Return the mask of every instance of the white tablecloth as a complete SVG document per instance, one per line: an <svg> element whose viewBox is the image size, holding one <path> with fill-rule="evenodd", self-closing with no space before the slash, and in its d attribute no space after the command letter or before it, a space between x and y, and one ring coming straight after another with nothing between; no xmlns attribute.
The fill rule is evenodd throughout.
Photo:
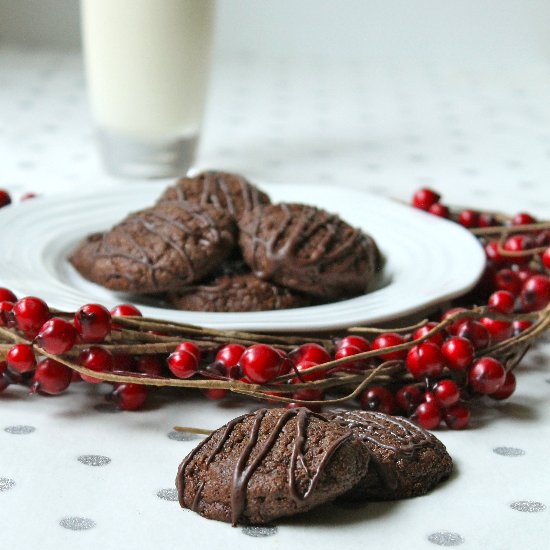
<svg viewBox="0 0 550 550"><path fill-rule="evenodd" d="M471 428L464 432L438 431L454 459L457 471L449 481L424 498L358 507L328 506L269 528L232 528L178 508L173 482L178 463L197 442L171 432L176 423L211 429L257 404L241 401L211 403L190 394L159 393L143 412L117 412L102 400L106 390L80 384L56 398L29 397L22 388L11 387L0 395L0 547L14 550L113 548L151 549L240 547L245 548L325 548L344 547L428 549L438 545L477 549L548 548L550 537L550 478L547 467L550 435L550 340L546 338L528 355L518 373L518 390L509 401L476 407ZM198 166L240 171L254 180L312 183L348 185L407 200L418 186L429 185L443 192L445 201L511 211L525 210L550 218L550 70L543 62L506 72L494 67L460 69L441 66L384 67L353 61L338 63L312 58L259 59L251 55L217 61ZM118 183L101 172L85 100L81 61L76 54L0 49L0 183L17 197L24 192L71 194L92 188L105 191Z"/></svg>

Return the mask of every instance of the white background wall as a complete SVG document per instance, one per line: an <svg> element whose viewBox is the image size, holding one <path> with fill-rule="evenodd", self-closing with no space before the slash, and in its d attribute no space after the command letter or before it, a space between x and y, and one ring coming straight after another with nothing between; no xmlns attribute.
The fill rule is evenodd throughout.
<svg viewBox="0 0 550 550"><path fill-rule="evenodd" d="M320 55L355 56L401 61L413 58L439 59L462 63L474 60L486 60L490 62L519 63L550 54L550 0L218 0L218 52L231 53L252 50L265 54L288 55L316 53ZM4 43L15 42L29 46L79 47L78 0L0 0L0 40Z"/></svg>

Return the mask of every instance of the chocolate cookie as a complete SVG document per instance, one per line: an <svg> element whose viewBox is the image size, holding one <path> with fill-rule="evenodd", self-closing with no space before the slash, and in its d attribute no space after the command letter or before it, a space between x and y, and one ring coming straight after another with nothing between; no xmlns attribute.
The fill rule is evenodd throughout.
<svg viewBox="0 0 550 550"><path fill-rule="evenodd" d="M328 298L343 298L365 293L369 282L376 268L377 254L373 239L358 229L352 227L337 216L311 206L299 204L278 204L255 208L249 212L245 212L239 222L241 250L246 261L258 278L270 280L292 289Z"/></svg>
<svg viewBox="0 0 550 550"><path fill-rule="evenodd" d="M233 523L265 524L279 517L297 514L334 499L354 486L367 472L369 457L367 450L349 429L343 428L304 408L294 409L262 409L235 419L215 431L186 457L179 468L176 480L180 505L191 509L205 517Z"/></svg>
<svg viewBox="0 0 550 550"><path fill-rule="evenodd" d="M235 227L232 218L222 210L209 206L202 207L186 202L164 204L130 214L126 219L101 236L85 240L71 255L70 260L78 271L85 277L112 290L140 293L149 293L172 290L186 286L217 270L222 261L231 253L235 240Z"/></svg>
<svg viewBox="0 0 550 550"><path fill-rule="evenodd" d="M269 197L240 175L217 171L206 171L195 177L183 177L174 185L165 190L159 199L158 204L169 201L187 201L203 205L211 205L225 210L231 214L234 218L239 219L244 212L249 211L260 205L266 205L270 203Z"/></svg>
<svg viewBox="0 0 550 550"><path fill-rule="evenodd" d="M73 265L81 274L89 272L93 266L95 255L103 239L103 233L99 232L88 235L83 241L82 241L72 253L70 260Z"/></svg>
<svg viewBox="0 0 550 550"><path fill-rule="evenodd" d="M404 418L371 411L353 411L338 410L322 413L327 419L351 430L365 445L371 454L371 462L367 476L347 494L345 498L377 500L390 500L423 495L451 474L453 466L452 460L445 447L435 436Z"/></svg>
<svg viewBox="0 0 550 550"><path fill-rule="evenodd" d="M177 309L192 311L227 312L243 312L277 310L306 306L310 303L309 299L284 287L259 279L250 273L231 275L222 275L205 284L190 286L185 289L169 295L169 300Z"/></svg>

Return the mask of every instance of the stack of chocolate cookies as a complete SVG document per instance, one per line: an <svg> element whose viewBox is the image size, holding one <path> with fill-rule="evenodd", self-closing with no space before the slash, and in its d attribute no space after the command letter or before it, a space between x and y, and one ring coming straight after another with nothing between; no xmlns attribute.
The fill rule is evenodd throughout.
<svg viewBox="0 0 550 550"><path fill-rule="evenodd" d="M315 207L301 204L272 204L268 196L241 176L229 173L209 171L192 178L184 177L164 191L154 206L131 214L108 232L92 234L71 253L70 262L84 277L111 290L153 295L179 309L195 311L256 311L291 308L338 300L364 294L381 261L373 238L334 215Z"/></svg>
<svg viewBox="0 0 550 550"><path fill-rule="evenodd" d="M405 419L375 412L337 410L324 413L314 413L305 408L289 409L277 408L260 410L236 418L215 431L195 448L181 463L176 480L180 505L208 518L232 523L265 524L278 518L298 514L338 498L356 500L391 500L423 495L451 474L453 463L444 446L436 437Z"/></svg>

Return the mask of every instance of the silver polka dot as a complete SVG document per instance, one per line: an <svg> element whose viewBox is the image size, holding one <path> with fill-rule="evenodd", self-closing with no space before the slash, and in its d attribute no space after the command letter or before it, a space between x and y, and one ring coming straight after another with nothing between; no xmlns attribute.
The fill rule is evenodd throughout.
<svg viewBox="0 0 550 550"><path fill-rule="evenodd" d="M9 490L13 488L15 485L15 481L11 479L7 478L0 477L0 492L4 492Z"/></svg>
<svg viewBox="0 0 550 550"><path fill-rule="evenodd" d="M164 488L166 489L162 489L157 492L157 497L163 500L170 501L177 501L178 497L177 490L173 488Z"/></svg>
<svg viewBox="0 0 550 550"><path fill-rule="evenodd" d="M275 526L249 526L241 528L244 535L253 537L260 538L271 536L276 534L278 528Z"/></svg>
<svg viewBox="0 0 550 550"><path fill-rule="evenodd" d="M4 428L7 433L18 435L24 435L29 434L35 431L36 429L35 427L26 425L13 425L15 426L11 426Z"/></svg>
<svg viewBox="0 0 550 550"><path fill-rule="evenodd" d="M517 448L509 447L497 447L493 449L493 452L499 455L503 456L516 457L525 455L525 451L521 449Z"/></svg>
<svg viewBox="0 0 550 550"><path fill-rule="evenodd" d="M80 455L77 460L83 464L86 465L95 467L102 466L109 464L112 460L108 457L99 455Z"/></svg>
<svg viewBox="0 0 550 550"><path fill-rule="evenodd" d="M523 512L527 512L531 513L544 511L546 509L546 505L540 502L534 501L517 501L510 504L511 508L517 511Z"/></svg>
<svg viewBox="0 0 550 550"><path fill-rule="evenodd" d="M94 406L94 408L97 412L104 413L114 414L115 413L121 412L114 404L108 403L102 403Z"/></svg>
<svg viewBox="0 0 550 550"><path fill-rule="evenodd" d="M433 533L428 536L428 540L432 543L441 546L457 546L462 544L466 541L462 536L457 533L451 532L442 531Z"/></svg>
<svg viewBox="0 0 550 550"><path fill-rule="evenodd" d="M67 517L60 520L59 525L64 528L77 531L84 530L88 530L96 526L96 522L89 518L79 517Z"/></svg>
<svg viewBox="0 0 550 550"><path fill-rule="evenodd" d="M201 439L201 435L189 432L172 431L167 434L169 439L177 441L191 441Z"/></svg>

